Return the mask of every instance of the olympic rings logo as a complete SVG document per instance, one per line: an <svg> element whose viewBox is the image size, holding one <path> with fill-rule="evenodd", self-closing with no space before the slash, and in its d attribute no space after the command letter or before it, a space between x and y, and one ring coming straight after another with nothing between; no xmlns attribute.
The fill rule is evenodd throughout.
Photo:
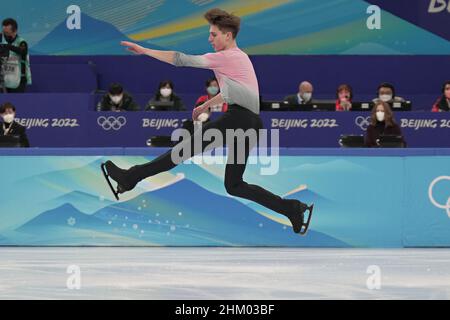
<svg viewBox="0 0 450 320"><path fill-rule="evenodd" d="M366 131L370 124L370 118L372 117L368 117L358 116L355 120L355 124L359 127L364 131Z"/></svg>
<svg viewBox="0 0 450 320"><path fill-rule="evenodd" d="M122 127L126 125L127 122L125 117L121 116L117 117L117 118L113 116L106 117L102 116L97 119L97 121L98 125L104 129L106 131L113 130L117 131L121 129Z"/></svg>
<svg viewBox="0 0 450 320"><path fill-rule="evenodd" d="M436 201L433 196L433 189L436 184L441 181L445 180L450 181L450 176L440 176L433 180L430 185L428 191L428 195L431 202L435 207L446 210L446 212L450 219L450 195L448 198L446 204L441 204Z"/></svg>

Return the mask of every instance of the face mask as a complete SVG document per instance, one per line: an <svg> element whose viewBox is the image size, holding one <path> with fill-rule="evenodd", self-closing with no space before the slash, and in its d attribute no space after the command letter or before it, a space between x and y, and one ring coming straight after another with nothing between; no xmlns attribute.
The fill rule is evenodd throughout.
<svg viewBox="0 0 450 320"><path fill-rule="evenodd" d="M218 95L216 94L219 92L219 88L215 86L211 86L207 88L208 95L209 93L212 96Z"/></svg>
<svg viewBox="0 0 450 320"><path fill-rule="evenodd" d="M3 116L4 122L10 124L8 123L12 123L14 121L15 115L13 114L7 114Z"/></svg>
<svg viewBox="0 0 450 320"><path fill-rule="evenodd" d="M312 93L304 93L303 92L302 97L304 101L308 101L311 100L312 96Z"/></svg>
<svg viewBox="0 0 450 320"><path fill-rule="evenodd" d="M386 94L382 95L379 96L379 97L381 101L386 102L391 101L392 99L392 95Z"/></svg>
<svg viewBox="0 0 450 320"><path fill-rule="evenodd" d="M118 104L122 101L123 97L123 95L118 95L120 96L110 96L112 102L117 105Z"/></svg>
<svg viewBox="0 0 450 320"><path fill-rule="evenodd" d="M172 94L172 89L168 88L162 88L161 90L160 88L160 93L163 97L167 98L168 97Z"/></svg>
<svg viewBox="0 0 450 320"><path fill-rule="evenodd" d="M385 113L382 111L378 111L376 114L377 119L379 122L383 122L385 119Z"/></svg>

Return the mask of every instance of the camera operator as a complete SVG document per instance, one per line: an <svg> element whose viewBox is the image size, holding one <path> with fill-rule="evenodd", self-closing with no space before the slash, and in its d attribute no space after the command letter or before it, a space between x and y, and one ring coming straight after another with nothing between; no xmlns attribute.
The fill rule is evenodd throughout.
<svg viewBox="0 0 450 320"><path fill-rule="evenodd" d="M4 71L3 75L4 85L7 93L21 93L25 92L26 85L31 85L31 80L30 61L28 51L28 46L26 41L18 35L18 24L14 19L10 18L3 20L2 25L3 29L0 35L0 45L10 51L8 56L2 69Z"/></svg>

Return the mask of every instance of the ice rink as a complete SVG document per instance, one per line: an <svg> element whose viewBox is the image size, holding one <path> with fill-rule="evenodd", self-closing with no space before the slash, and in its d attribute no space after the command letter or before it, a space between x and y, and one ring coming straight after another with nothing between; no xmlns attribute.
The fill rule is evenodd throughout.
<svg viewBox="0 0 450 320"><path fill-rule="evenodd" d="M450 249L401 249L383 250L361 249L302 249L280 248L44 248L0 248L0 299L222 299L450 299Z"/></svg>

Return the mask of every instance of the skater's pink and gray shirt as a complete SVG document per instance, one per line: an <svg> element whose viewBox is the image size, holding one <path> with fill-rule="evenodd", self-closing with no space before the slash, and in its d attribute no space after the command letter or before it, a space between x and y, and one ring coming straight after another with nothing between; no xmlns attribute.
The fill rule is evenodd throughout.
<svg viewBox="0 0 450 320"><path fill-rule="evenodd" d="M213 53L209 53L204 55L189 55L178 52L175 53L174 66L184 66L210 69L214 72L219 84L222 96L229 105L233 104L237 104L248 109L254 113L259 114L259 92L258 83L253 66L247 54L237 47Z"/></svg>

